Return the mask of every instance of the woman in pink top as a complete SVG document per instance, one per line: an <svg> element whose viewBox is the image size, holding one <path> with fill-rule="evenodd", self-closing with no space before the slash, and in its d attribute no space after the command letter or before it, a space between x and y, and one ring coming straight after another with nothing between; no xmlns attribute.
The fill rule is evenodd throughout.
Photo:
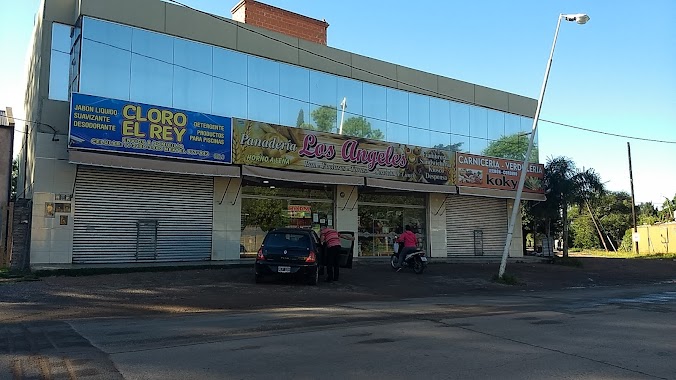
<svg viewBox="0 0 676 380"><path fill-rule="evenodd" d="M397 240L398 243L403 243L403 248L400 248L398 263L399 268L396 270L399 271L403 267L403 263L405 258L408 254L417 251L417 239L416 235L412 231L411 225L405 225L405 232L401 234Z"/></svg>
<svg viewBox="0 0 676 380"><path fill-rule="evenodd" d="M339 260L341 248L341 238L350 240L354 240L353 236L339 234L336 230L324 225L320 231L320 238L321 242L325 247L323 258L323 263L326 267L327 271L327 282L337 281L339 277Z"/></svg>

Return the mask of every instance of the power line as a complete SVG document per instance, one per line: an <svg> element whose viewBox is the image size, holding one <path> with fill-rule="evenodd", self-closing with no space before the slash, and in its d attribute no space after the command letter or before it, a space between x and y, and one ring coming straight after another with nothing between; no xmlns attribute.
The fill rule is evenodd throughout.
<svg viewBox="0 0 676 380"><path fill-rule="evenodd" d="M414 84L406 83L394 78L393 78L361 68L354 67L348 64L307 49L292 44L249 28L244 29L258 35L318 57L344 66L348 66L374 76L408 86L424 92L435 94L442 98L455 101L459 103L473 105L474 104L466 100L457 98L421 87ZM600 131L542 119L539 120L567 127L582 130L589 132L612 136L644 141L661 143L676 144L676 141L669 141L636 137ZM222 22L229 22L226 18L216 15L191 7L176 0L166 0L189 9L216 19ZM487 108L496 110L495 108L486 107Z"/></svg>
<svg viewBox="0 0 676 380"><path fill-rule="evenodd" d="M585 131L600 134L611 136L624 138L643 141L652 142L672 144L676 144L676 141L670 141L664 140L652 139L637 137L626 135L618 134L602 131L585 128L563 123L551 121L550 120L540 119L541 121L562 126L566 127Z"/></svg>

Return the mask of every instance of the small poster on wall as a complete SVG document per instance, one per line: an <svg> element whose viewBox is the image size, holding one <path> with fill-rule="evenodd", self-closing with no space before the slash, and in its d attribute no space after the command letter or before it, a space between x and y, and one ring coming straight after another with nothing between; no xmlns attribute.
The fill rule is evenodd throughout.
<svg viewBox="0 0 676 380"><path fill-rule="evenodd" d="M54 203L50 202L46 202L45 205L45 217L48 218L54 218L54 211L55 213Z"/></svg>

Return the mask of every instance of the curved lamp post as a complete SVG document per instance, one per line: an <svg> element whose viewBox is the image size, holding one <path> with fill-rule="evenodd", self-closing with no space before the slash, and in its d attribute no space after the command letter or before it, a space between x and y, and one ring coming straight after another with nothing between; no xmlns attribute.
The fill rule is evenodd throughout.
<svg viewBox="0 0 676 380"><path fill-rule="evenodd" d="M498 276L502 278L504 274L507 260L520 203L531 153L540 113L550 70L559 30L562 20L576 22L579 24L584 24L589 21L590 17L585 14L560 14L558 20L553 43L546 69L543 82L540 93L530 136L528 148L526 153L521 171L519 182L513 206L510 220L508 226L508 231Z"/></svg>

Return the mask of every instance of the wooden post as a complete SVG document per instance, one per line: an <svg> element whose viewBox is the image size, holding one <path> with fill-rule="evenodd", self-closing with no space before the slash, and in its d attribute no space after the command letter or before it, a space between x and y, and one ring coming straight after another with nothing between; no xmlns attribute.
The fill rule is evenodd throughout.
<svg viewBox="0 0 676 380"><path fill-rule="evenodd" d="M4 254L2 258L2 265L8 267L10 266L11 261L13 238L13 223L14 207L14 203L10 202L6 208L7 212L5 213L6 217L6 229L3 230L6 231L6 236L4 240Z"/></svg>
<svg viewBox="0 0 676 380"><path fill-rule="evenodd" d="M631 198L632 202L631 206L632 210L633 226L635 235L637 232L637 227L635 207L635 201L634 192L633 179L632 164L631 155L630 144L631 143L627 142L628 153L629 167L630 180L631 190ZM635 243L635 252L637 256L639 253L639 243L637 240Z"/></svg>
<svg viewBox="0 0 676 380"><path fill-rule="evenodd" d="M0 268L8 266L6 262L10 261L6 257L6 237L8 233L7 225L8 225L7 221L8 217L8 205L2 205L0 208Z"/></svg>

